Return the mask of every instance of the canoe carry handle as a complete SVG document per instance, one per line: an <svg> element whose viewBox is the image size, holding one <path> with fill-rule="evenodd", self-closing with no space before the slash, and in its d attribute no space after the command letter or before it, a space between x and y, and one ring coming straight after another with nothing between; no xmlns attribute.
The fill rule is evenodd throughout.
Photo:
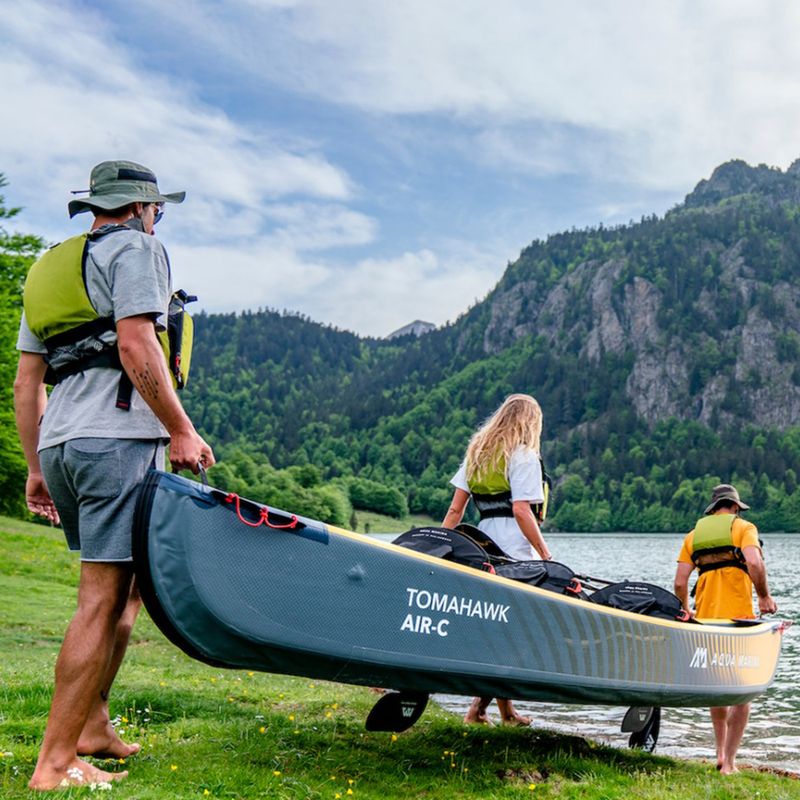
<svg viewBox="0 0 800 800"><path fill-rule="evenodd" d="M198 461L197 465L198 469L198 473L200 477L202 484L207 487L209 486L207 472L202 461Z"/></svg>
<svg viewBox="0 0 800 800"><path fill-rule="evenodd" d="M258 527L263 524L270 528L277 529L295 529L299 523L297 515L291 514L289 521L283 524L276 523L269 520L270 509L266 506L260 506L258 519L255 521L251 521L245 518L241 512L241 499L237 493L229 493L224 497L224 502L234 504L237 516L241 522L250 527Z"/></svg>

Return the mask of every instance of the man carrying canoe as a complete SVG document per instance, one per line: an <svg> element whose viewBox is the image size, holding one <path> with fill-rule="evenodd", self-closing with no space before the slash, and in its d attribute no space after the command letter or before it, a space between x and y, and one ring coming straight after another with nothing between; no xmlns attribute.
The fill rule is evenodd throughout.
<svg viewBox="0 0 800 800"><path fill-rule="evenodd" d="M753 618L752 591L756 589L760 614L776 613L777 606L769 591L766 569L756 526L738 516L740 511L749 509L748 505L742 502L735 487L729 484L720 484L713 489L710 503L692 531L686 536L679 556L673 589L686 610L703 619ZM723 775L736 772L735 759L749 718L750 703L710 709L716 743L717 767ZM696 588L696 613L689 608L688 578L696 568L699 572Z"/></svg>
<svg viewBox="0 0 800 800"><path fill-rule="evenodd" d="M101 783L126 776L126 772L108 773L79 758L80 754L124 759L140 749L119 739L109 719L108 694L124 655L141 601L132 578L132 519L139 485L150 466L162 466L165 441L170 440L170 461L175 469L214 465L212 449L197 433L173 390L186 376L177 374L182 352L163 336L172 307L169 264L163 245L152 235L166 202L182 203L185 193L162 194L150 169L129 161L106 161L93 168L87 197L70 201L69 216L90 210L95 215L91 230L51 248L30 268L23 296L24 309L17 347L21 354L14 389L17 426L28 466L26 493L29 510L62 525L70 549L80 551L81 565L77 609L67 630L55 667L55 686L49 717L30 788L40 790ZM56 384L48 398L46 383Z"/></svg>

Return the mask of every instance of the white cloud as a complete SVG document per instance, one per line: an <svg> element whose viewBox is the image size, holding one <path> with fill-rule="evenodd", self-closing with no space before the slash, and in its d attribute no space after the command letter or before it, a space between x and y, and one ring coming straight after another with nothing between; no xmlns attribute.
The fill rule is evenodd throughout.
<svg viewBox="0 0 800 800"><path fill-rule="evenodd" d="M373 219L363 214L338 205L324 205L316 203L301 203L288 205L270 205L265 210L266 216L281 224L275 233L275 238L280 242L298 251L324 250L333 247L363 245L371 242L376 238L377 226Z"/></svg>
<svg viewBox="0 0 800 800"><path fill-rule="evenodd" d="M14 201L26 205L26 229L44 230L51 240L61 238L85 221L65 222L66 188L86 189L88 165L116 154L145 163L157 172L163 191L190 190L184 206L168 206L161 233L170 252L176 284L201 296L201 307L217 312L262 307L298 310L317 319L366 334L383 335L417 317L442 324L489 290L504 259L449 243L438 254L429 249L386 258L353 256L346 264L330 255L333 248L366 246L378 239L377 220L344 204L354 192L348 175L304 142L289 149L198 100L191 89L160 73L138 67L101 15L80 16L68 6L32 2L7 5L0 52L0 105L11 110L0 146L0 161L11 179ZM292 3L252 3L252 8L291 9Z"/></svg>
<svg viewBox="0 0 800 800"><path fill-rule="evenodd" d="M267 308L299 310L309 313L314 310L313 297L331 273L328 265L300 258L293 248L280 246L271 238L254 238L243 241L239 248L208 245L188 245L179 242L169 247L175 286L183 288L199 297L199 307L214 312L240 311L246 309Z"/></svg>
<svg viewBox="0 0 800 800"><path fill-rule="evenodd" d="M373 258L363 259L340 273L331 275L328 285L337 291L324 294L316 303L324 312L324 317L343 327L352 328L354 319L358 319L358 330L377 336L384 336L418 318L439 325L453 320L490 291L496 281L498 265L503 263L503 252L482 251L453 242L450 247L443 245L437 253L426 249L413 252L406 252L392 258Z"/></svg>
<svg viewBox="0 0 800 800"><path fill-rule="evenodd" d="M134 65L103 19L82 7L80 14L72 14L68 7L34 2L4 4L2 33L0 37L0 105L6 110L0 159L26 206L33 200L43 214L63 213L65 187L86 188L88 166L114 153L143 162L158 172L163 189L190 187L190 198L220 201L237 209L258 210L262 203L290 194L340 200L348 198L352 189L348 176L319 153L288 149L272 140L268 134L247 129L216 109L206 106L184 86L173 84L166 76ZM208 224L208 220L194 218L191 204L187 204L184 220ZM227 220L217 220L222 228Z"/></svg>
<svg viewBox="0 0 800 800"><path fill-rule="evenodd" d="M263 306L294 309L358 332L383 335L417 317L442 324L490 290L513 246L502 241L509 217L529 212L498 203L478 211L499 240L466 245L446 240L447 232L413 232L414 214L424 215L442 196L424 194L419 184L440 180L437 164L421 162L426 138L446 127L448 139L434 142L432 151L454 158L440 179L455 182L475 162L498 183L515 177L576 175L631 185L632 200L605 198L594 219L643 206L658 188L683 193L717 164L733 156L785 166L799 154L800 97L800 4L783 0L755 4L744 0L563 1L559 5L531 0L405 0L401 4L367 0L171 0L143 0L124 9L149 23L165 43L174 41L191 58L214 64L221 82L229 78L243 99L268 87L304 107L303 138L292 138L271 124L292 114L247 113L248 123L203 101L201 89L143 62L137 47L138 28L120 38L111 4L7 0L0 32L0 106L4 111L0 166L11 180L11 202L26 206L23 228L57 239L80 225L65 221L66 190L86 188L88 166L111 155L139 160L157 171L164 191L189 190L185 206L168 208L163 230L180 284L200 295L206 309L233 310ZM395 159L393 174L371 195L325 152L325 137L343 135L315 124L313 112L332 108L348 123L356 116L381 137L380 150L365 171L381 158ZM474 203L452 208L453 228L469 232ZM382 234L399 240L408 231L409 240L387 251ZM363 138L344 149L356 163ZM531 234L542 232L531 205ZM379 226L376 208L388 213Z"/></svg>
<svg viewBox="0 0 800 800"><path fill-rule="evenodd" d="M489 291L495 282L497 265L503 258L495 252L483 252L454 243L443 247L442 254L427 250L403 253L393 258L367 258L343 265L306 259L293 247L282 247L271 237L251 241L234 253L224 248L175 246L170 248L177 284L199 295L201 307L214 312L227 312L259 306L279 309L289 308L343 329L380 337L418 318L440 325L455 318Z"/></svg>
<svg viewBox="0 0 800 800"><path fill-rule="evenodd" d="M800 4L789 0L754 3L744 0L611 0L601 3L567 0L558 4L525 0L405 0L400 4L363 0L309 0L290 4L226 3L226 13L238 5L236 49L227 47L226 27L232 25L206 2L202 13L186 14L186 1L170 4L170 13L192 25L193 35L205 38L245 70L325 101L354 106L372 113L453 116L485 131L487 141L504 145L493 152L514 168L549 174L559 171L575 172L575 131L581 131L584 140L606 140L599 161L588 163L589 170L602 176L611 164L621 178L652 187L683 190L722 161L734 157L786 166L798 155L796 132L800 127L800 53ZM574 134L557 142L551 135L561 125ZM271 48L256 46L269 37Z"/></svg>

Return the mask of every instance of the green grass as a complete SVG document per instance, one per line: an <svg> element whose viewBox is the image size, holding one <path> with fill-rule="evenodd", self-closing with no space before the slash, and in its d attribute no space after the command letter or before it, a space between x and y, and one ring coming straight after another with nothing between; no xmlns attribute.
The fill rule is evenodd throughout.
<svg viewBox="0 0 800 800"><path fill-rule="evenodd" d="M327 800L413 798L428 800L518 798L560 798L594 800L701 798L705 800L800 799L800 780L749 771L725 780L711 766L604 747L577 737L532 730L464 727L458 719L432 706L413 729L400 735L365 732L363 721L377 695L366 689L299 678L214 669L194 662L169 644L143 614L111 700L125 738L143 743L143 752L125 765L131 776L108 794L138 800L201 798L323 798ZM0 798L30 798L27 786L46 719L55 657L74 602L78 563L67 552L58 531L0 517ZM87 789L63 792L62 797L88 797ZM122 765L103 763L107 768L118 769Z"/></svg>
<svg viewBox="0 0 800 800"><path fill-rule="evenodd" d="M440 525L441 521L425 515L413 515L400 519L387 516L374 512L362 510L356 510L356 531L362 533L368 532L373 533L401 533L416 527ZM343 527L349 528L349 524Z"/></svg>

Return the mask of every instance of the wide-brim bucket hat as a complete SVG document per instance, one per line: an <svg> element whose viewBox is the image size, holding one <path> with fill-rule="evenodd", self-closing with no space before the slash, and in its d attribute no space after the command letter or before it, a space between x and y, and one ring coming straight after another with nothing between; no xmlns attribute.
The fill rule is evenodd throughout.
<svg viewBox="0 0 800 800"><path fill-rule="evenodd" d="M114 160L102 162L92 169L90 177L90 188L73 194L88 192L88 197L74 199L67 204L70 218L78 214L93 209L110 210L120 208L132 202L151 203L167 202L180 204L185 198L185 192L160 193L155 174L145 166L129 161Z"/></svg>
<svg viewBox="0 0 800 800"><path fill-rule="evenodd" d="M722 501L735 503L741 510L747 510L751 507L740 500L738 491L733 485L727 484L721 484L714 487L712 491L711 503L706 508L704 514L708 515L713 512Z"/></svg>

